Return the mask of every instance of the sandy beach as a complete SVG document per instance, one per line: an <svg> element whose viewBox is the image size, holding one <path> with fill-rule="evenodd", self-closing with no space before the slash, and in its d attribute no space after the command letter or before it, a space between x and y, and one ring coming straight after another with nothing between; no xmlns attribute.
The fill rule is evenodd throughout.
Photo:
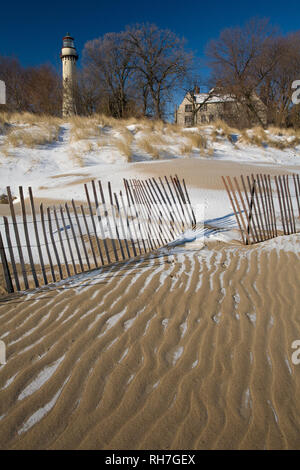
<svg viewBox="0 0 300 470"><path fill-rule="evenodd" d="M265 159L260 164L254 148L239 161L238 149L234 155L234 161L226 160L229 155L220 148L214 158L173 158L160 161L88 165L83 168L54 169L41 180L37 173L30 176L37 203L46 205L60 204L73 198L81 204L84 200L83 184L99 178L105 186L109 180L117 193L123 186L123 178L141 178L174 174L185 179L196 214L199 205L205 204L204 218L203 247L198 239L178 246L165 247L154 253L79 275L67 280L25 293L7 295L3 286L0 291L0 338L6 345L6 365L0 365L0 449L295 449L299 448L300 404L298 393L300 382L300 366L292 362L292 343L300 338L300 234L285 236L251 246L243 245L221 177L263 173L273 175L299 173L298 160L290 152L286 165L271 160L272 153L261 152ZM1 204L0 215L9 215L8 206ZM15 201L16 214L20 217L20 203Z"/></svg>
<svg viewBox="0 0 300 470"><path fill-rule="evenodd" d="M283 449L296 449L299 445L300 408L298 397L300 369L291 362L291 343L299 338L300 266L299 256L293 252L274 249L272 245L246 247L215 242L199 250L191 245L187 251L184 246L117 267L111 267L89 276L85 275L73 282L24 296L15 296L0 306L0 335L7 344L7 364L0 369L0 440L2 449ZM295 247L299 246L299 236L295 235Z"/></svg>

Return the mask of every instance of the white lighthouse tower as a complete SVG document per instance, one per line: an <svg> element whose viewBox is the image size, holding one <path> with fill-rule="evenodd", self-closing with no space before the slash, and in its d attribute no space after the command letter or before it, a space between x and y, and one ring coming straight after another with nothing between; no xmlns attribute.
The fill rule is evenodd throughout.
<svg viewBox="0 0 300 470"><path fill-rule="evenodd" d="M63 87L63 98L62 113L63 117L71 116L76 114L75 92L76 86L76 62L78 59L78 54L75 47L74 42L74 38L68 33L63 39L63 44L60 56L62 63Z"/></svg>

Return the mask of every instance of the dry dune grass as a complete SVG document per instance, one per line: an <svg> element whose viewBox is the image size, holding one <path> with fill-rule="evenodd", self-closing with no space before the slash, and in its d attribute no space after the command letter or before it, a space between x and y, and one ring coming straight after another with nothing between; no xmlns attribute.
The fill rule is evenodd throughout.
<svg viewBox="0 0 300 470"><path fill-rule="evenodd" d="M68 119L71 125L70 130L70 138L71 142L74 142L92 137L96 137L100 136L100 126L97 118L75 116Z"/></svg>
<svg viewBox="0 0 300 470"><path fill-rule="evenodd" d="M82 167L86 166L85 165L83 155L84 152L82 150L81 152L78 150L71 148L70 148L68 152L69 159L74 162L75 166Z"/></svg>
<svg viewBox="0 0 300 470"><path fill-rule="evenodd" d="M138 147L143 151L152 156L153 159L158 159L160 158L159 149L153 145L150 141L148 136L146 135L138 140Z"/></svg>
<svg viewBox="0 0 300 470"><path fill-rule="evenodd" d="M215 142L221 138L226 138L229 142L235 146L236 146L235 142L233 138L234 135L238 135L241 133L237 129L229 126L225 121L219 119L214 122L214 125L211 134L211 138L213 142Z"/></svg>
<svg viewBox="0 0 300 470"><path fill-rule="evenodd" d="M7 155L9 154L9 148L22 147L34 148L38 146L52 143L58 140L61 121L60 119L52 116L41 115L37 115L29 113L4 113L0 115L0 132L4 130L5 138L2 145L1 152Z"/></svg>
<svg viewBox="0 0 300 470"><path fill-rule="evenodd" d="M282 150L289 148L292 148L300 144L300 131L292 129L282 129L271 126L266 130L259 126L257 126L250 129L245 129L240 132L239 141L248 145L255 145L261 147L270 147Z"/></svg>
<svg viewBox="0 0 300 470"><path fill-rule="evenodd" d="M108 145L113 145L121 154L125 156L128 162L132 161L133 145L148 154L154 159L159 159L164 146L177 145L177 152L184 156L191 156L193 151L202 155L211 156L214 152L214 143L228 141L237 148L239 143L246 145L258 146L262 148L271 147L283 150L300 145L300 130L292 129L284 129L272 126L266 130L259 126L241 131L229 126L225 121L218 120L209 126L200 125L192 129L184 129L176 124L153 119L133 117L121 120L98 114L89 117L75 116L66 120L70 123L70 144L80 142L79 149L76 145L75 153L87 153ZM32 148L57 141L62 119L50 116L40 116L29 113L0 113L1 154L9 156L15 147L23 147Z"/></svg>
<svg viewBox="0 0 300 470"><path fill-rule="evenodd" d="M181 135L183 136L186 144L191 146L194 148L198 149L203 152L207 147L207 140L206 136L202 134L200 130L198 132L192 131L186 132L182 131Z"/></svg>
<svg viewBox="0 0 300 470"><path fill-rule="evenodd" d="M183 143L180 147L180 154L186 156L191 156L191 155L193 151L193 145L188 143L184 144Z"/></svg>
<svg viewBox="0 0 300 470"><path fill-rule="evenodd" d="M118 131L119 136L113 139L113 143L117 148L120 152L121 154L125 156L129 163L132 159L132 148L133 136L130 131L127 130L129 129L123 128Z"/></svg>
<svg viewBox="0 0 300 470"><path fill-rule="evenodd" d="M274 126L269 126L268 129L269 132L276 135L280 136L295 137L300 137L300 129L290 128L282 128Z"/></svg>
<svg viewBox="0 0 300 470"><path fill-rule="evenodd" d="M238 141L244 144L251 145L260 146L258 147L263 147L267 145L268 137L263 129L257 128L256 127L256 132L250 133L249 134L248 129L246 130L242 130L239 136Z"/></svg>
<svg viewBox="0 0 300 470"><path fill-rule="evenodd" d="M8 118L7 113L0 113L0 135L4 135L6 134L9 127L9 122Z"/></svg>
<svg viewBox="0 0 300 470"><path fill-rule="evenodd" d="M52 143L58 140L59 132L59 126L53 125L39 125L34 128L30 128L16 129L10 131L6 137L5 142L6 147L26 147L33 148L38 146Z"/></svg>
<svg viewBox="0 0 300 470"><path fill-rule="evenodd" d="M5 112L7 113L1 113L2 119L0 116L0 123L4 116L4 118L7 123L14 124L18 124L34 126L44 126L51 125L49 126L57 125L61 124L62 120L58 117L47 115L40 115L27 112L21 113L11 113Z"/></svg>

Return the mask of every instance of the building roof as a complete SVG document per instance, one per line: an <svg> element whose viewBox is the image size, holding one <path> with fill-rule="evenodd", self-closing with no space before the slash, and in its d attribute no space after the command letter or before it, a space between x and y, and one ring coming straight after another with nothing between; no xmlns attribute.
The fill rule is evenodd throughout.
<svg viewBox="0 0 300 470"><path fill-rule="evenodd" d="M193 95L195 96L195 100L197 104L201 104L205 102L209 103L228 102L235 102L236 100L231 95L227 94L219 94L213 95L209 98L209 93L201 93Z"/></svg>

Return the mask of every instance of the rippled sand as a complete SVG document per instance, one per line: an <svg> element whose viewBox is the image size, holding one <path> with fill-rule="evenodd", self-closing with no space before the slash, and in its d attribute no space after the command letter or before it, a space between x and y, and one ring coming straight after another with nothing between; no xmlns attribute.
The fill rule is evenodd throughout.
<svg viewBox="0 0 300 470"><path fill-rule="evenodd" d="M0 336L7 345L7 364L0 367L0 449L179 449L299 449L300 409L300 367L292 364L292 342L300 337L300 259L295 253L262 250L260 246L245 247L230 246L219 243L202 250L181 251L127 263L69 283L24 296L17 296L0 305Z"/></svg>

